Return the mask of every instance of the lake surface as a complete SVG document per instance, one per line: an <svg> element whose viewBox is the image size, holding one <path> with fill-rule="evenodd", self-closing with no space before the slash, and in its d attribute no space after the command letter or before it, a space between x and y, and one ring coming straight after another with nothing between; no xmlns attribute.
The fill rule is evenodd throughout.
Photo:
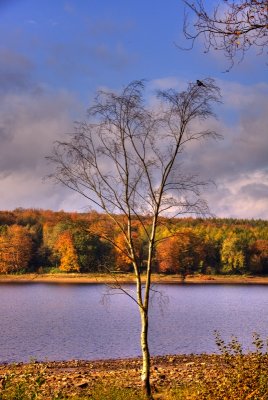
<svg viewBox="0 0 268 400"><path fill-rule="evenodd" d="M0 319L1 323L0 346L0 362L29 361L31 357L40 360L96 359L140 356L139 341L139 316L136 304L125 295L107 295L106 285L60 284L0 284ZM154 294L151 306L150 323L150 339L152 356L162 354L216 352L216 348L213 333L217 329L225 340L233 334L237 336L246 349L250 346L252 334L255 330L265 339L268 335L268 286L256 285L211 285L160 285L155 288L161 292ZM135 286L126 286L131 291Z"/></svg>

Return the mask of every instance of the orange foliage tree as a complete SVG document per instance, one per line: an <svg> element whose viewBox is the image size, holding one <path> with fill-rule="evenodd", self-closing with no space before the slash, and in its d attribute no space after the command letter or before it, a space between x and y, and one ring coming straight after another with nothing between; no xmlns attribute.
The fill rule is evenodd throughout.
<svg viewBox="0 0 268 400"><path fill-rule="evenodd" d="M17 225L12 225L9 227L7 227L6 231L0 235L0 273L5 273L24 272L28 269L29 262L32 256L32 240L28 230L24 227Z"/></svg>
<svg viewBox="0 0 268 400"><path fill-rule="evenodd" d="M115 253L115 268L118 270L124 271L126 272L132 270L132 265L131 252L127 242L123 233L119 233L115 239L115 247L114 245ZM135 249L136 254L140 264L142 265L144 256L146 249L143 242L142 233L138 226L136 228L134 223L134 227L132 235L133 241L133 245Z"/></svg>
<svg viewBox="0 0 268 400"><path fill-rule="evenodd" d="M181 229L176 235L161 241L157 247L157 259L160 272L169 273L180 273L184 278L189 273L197 270L204 258L204 243L189 229Z"/></svg>
<svg viewBox="0 0 268 400"><path fill-rule="evenodd" d="M59 267L61 271L70 272L79 272L80 270L79 264L78 261L78 256L74 246L72 234L68 231L65 231L59 235L58 239L55 244L55 249L59 252L60 256L60 267Z"/></svg>
<svg viewBox="0 0 268 400"><path fill-rule="evenodd" d="M118 270L123 271L125 272L130 270L131 268L132 262L130 257L129 254L126 241L123 234L120 234L116 237L115 242L115 269Z"/></svg>

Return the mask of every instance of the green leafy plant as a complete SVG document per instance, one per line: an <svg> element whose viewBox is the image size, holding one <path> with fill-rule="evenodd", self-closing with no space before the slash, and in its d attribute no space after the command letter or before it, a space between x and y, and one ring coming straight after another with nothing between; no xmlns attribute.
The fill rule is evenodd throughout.
<svg viewBox="0 0 268 400"><path fill-rule="evenodd" d="M42 386L45 382L44 374L46 366L36 372L34 364L30 364L26 371L21 374L12 372L5 375L4 376L2 381L1 400L33 400L42 398Z"/></svg>

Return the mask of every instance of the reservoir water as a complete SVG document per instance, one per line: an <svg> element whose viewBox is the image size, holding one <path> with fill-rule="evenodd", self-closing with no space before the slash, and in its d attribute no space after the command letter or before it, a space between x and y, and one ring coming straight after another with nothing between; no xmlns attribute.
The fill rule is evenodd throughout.
<svg viewBox="0 0 268 400"><path fill-rule="evenodd" d="M140 322L137 306L127 295L113 293L109 296L105 285L84 284L0 284L0 318L1 324L0 347L0 362L28 361L32 358L39 360L97 359L140 356L139 339ZM152 355L202 353L217 352L213 331L218 330L224 339L229 340L232 334L236 335L246 350L250 347L253 332L259 332L264 339L268 336L268 286L260 285L158 285L152 299L150 313L150 343ZM134 290L134 286L126 286L128 290Z"/></svg>

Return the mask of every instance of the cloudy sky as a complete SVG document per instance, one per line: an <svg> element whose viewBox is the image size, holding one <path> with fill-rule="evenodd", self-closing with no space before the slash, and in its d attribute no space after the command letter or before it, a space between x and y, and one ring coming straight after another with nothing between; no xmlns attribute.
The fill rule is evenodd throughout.
<svg viewBox="0 0 268 400"><path fill-rule="evenodd" d="M28 0L0 0L0 190L0 210L22 207L84 211L89 206L84 199L65 189L42 179L52 170L44 158L50 154L54 141L66 137L66 133L73 131L73 121L86 119L86 111L97 89L104 87L117 90L132 80L145 78L150 81L151 87L174 87L183 89L187 82L213 76L222 90L223 104L217 109L218 119L214 124L225 140L197 147L187 154L186 167L198 173L202 179L212 179L216 184L207 191L206 196L212 212L221 217L258 218L268 219L268 70L265 55L250 53L242 63L225 73L229 64L220 53L205 54L200 42L192 51L179 50L179 45L187 45L183 39L182 28L184 8L181 0L146 0L125 1L121 0L48 0L44 1Z"/></svg>

